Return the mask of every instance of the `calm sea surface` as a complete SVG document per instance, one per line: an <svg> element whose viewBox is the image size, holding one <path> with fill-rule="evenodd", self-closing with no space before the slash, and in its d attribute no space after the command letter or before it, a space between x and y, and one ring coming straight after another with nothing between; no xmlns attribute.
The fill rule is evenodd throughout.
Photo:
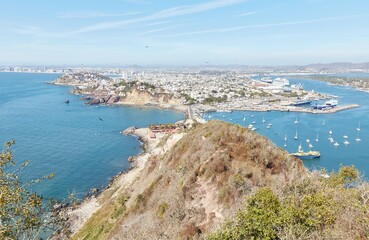
<svg viewBox="0 0 369 240"><path fill-rule="evenodd" d="M284 148L285 142L284 138L287 134L286 149L289 152L296 152L298 146L300 143L305 151L309 149L307 139L313 145L313 149L321 151L321 158L313 160L304 160L304 163L308 168L313 169L325 167L328 170L338 170L341 164L346 165L355 165L360 171L368 176L369 172L369 94L349 87L332 86L327 83L309 80L288 78L291 83L304 83L305 90L312 90L324 93L332 94L338 96L339 103L343 105L357 103L361 107L332 114L317 114L286 112L263 112L235 111L231 113L210 113L205 115L205 119L218 119L246 126L255 121L256 131L272 140L278 146ZM329 135L329 131L332 131L332 138L339 143L339 147L335 146L328 141ZM345 134L348 138L349 145L344 145ZM298 140L293 139L297 131ZM266 128L269 123L273 124L271 128ZM359 137L361 142L354 141ZM355 130L360 125L360 131ZM266 122L262 123L263 117ZM297 118L298 124L294 123ZM317 135L319 141L316 141Z"/></svg>
<svg viewBox="0 0 369 240"><path fill-rule="evenodd" d="M23 179L33 179L52 173L56 174L54 179L40 184L34 188L46 196L63 198L70 193L74 192L81 196L91 188L105 186L111 178L119 172L129 168L128 157L137 154L141 151L139 142L134 136L122 136L119 132L130 126L144 127L154 123L170 123L183 119L184 115L176 112L156 109L115 106L86 106L79 96L69 94L71 88L44 84L45 82L54 80L59 76L54 74L0 73L0 144L13 139L17 140L14 149L14 157L17 163L30 159L30 165L22 172ZM70 104L64 104L65 99L70 99Z"/></svg>

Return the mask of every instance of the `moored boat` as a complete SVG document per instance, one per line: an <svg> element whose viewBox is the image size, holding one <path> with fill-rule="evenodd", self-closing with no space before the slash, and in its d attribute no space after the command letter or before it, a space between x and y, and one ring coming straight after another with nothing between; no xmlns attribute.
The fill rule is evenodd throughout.
<svg viewBox="0 0 369 240"><path fill-rule="evenodd" d="M292 155L301 159L309 159L320 158L320 153L319 151L315 151L311 150L307 152L304 152L301 145L300 144L296 153L292 153Z"/></svg>
<svg viewBox="0 0 369 240"><path fill-rule="evenodd" d="M316 104L311 107L314 109L321 110L326 109L333 108L337 106L338 104L338 100L332 99L328 101L327 101L322 105L318 105L318 103L314 103Z"/></svg>
<svg viewBox="0 0 369 240"><path fill-rule="evenodd" d="M301 101L297 101L290 104L293 106L299 106L312 104L310 103L313 101L309 100L299 100Z"/></svg>

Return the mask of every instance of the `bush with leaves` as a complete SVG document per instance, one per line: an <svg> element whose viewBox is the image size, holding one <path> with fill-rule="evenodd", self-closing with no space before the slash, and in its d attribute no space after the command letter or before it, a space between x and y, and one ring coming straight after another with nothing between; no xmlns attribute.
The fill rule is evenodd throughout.
<svg viewBox="0 0 369 240"><path fill-rule="evenodd" d="M332 173L330 177L326 178L314 175L288 184L281 188L278 195L269 188L260 188L252 195L247 197L244 207L238 211L235 217L227 221L221 229L208 236L208 239L214 240L237 239L334 239L339 236L343 239L365 239L369 238L369 200L369 184L359 182L359 173L355 167L345 167L340 168L339 173Z"/></svg>
<svg viewBox="0 0 369 240"><path fill-rule="evenodd" d="M0 155L0 239L34 239L42 232L49 231L47 232L54 231L61 228L63 220L59 213L60 208L55 208L56 201L50 201L45 204L43 197L29 190L30 185L46 179L51 179L55 176L51 174L40 179L33 180L27 183L21 182L19 175L22 170L28 165L28 161L22 163L20 167L16 168L16 164L13 160L13 155L10 147L16 142L15 141L7 142Z"/></svg>

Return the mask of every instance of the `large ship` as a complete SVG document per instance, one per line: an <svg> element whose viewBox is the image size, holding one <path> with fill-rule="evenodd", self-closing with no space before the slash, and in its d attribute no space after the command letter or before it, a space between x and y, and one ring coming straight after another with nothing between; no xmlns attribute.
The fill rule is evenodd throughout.
<svg viewBox="0 0 369 240"><path fill-rule="evenodd" d="M326 101L323 105L319 105L316 103L313 107L313 109L319 109L317 110L327 109L336 107L338 104L338 100L334 99L330 99L332 100Z"/></svg>
<svg viewBox="0 0 369 240"><path fill-rule="evenodd" d="M320 158L320 152L318 151L313 151L311 150L307 152L304 152L301 145L299 145L298 150L296 153L292 153L292 155L301 159L309 159Z"/></svg>
<svg viewBox="0 0 369 240"><path fill-rule="evenodd" d="M266 77L261 77L260 81L263 82L268 83L272 83L273 81L274 80L270 77L268 76Z"/></svg>
<svg viewBox="0 0 369 240"><path fill-rule="evenodd" d="M296 106L308 105L313 101L309 100L301 100L297 101L291 104L291 105Z"/></svg>

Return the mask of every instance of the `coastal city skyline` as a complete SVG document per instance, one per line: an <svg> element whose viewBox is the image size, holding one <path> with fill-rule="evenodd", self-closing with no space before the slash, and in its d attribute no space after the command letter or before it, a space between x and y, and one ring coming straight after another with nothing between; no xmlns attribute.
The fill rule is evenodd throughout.
<svg viewBox="0 0 369 240"><path fill-rule="evenodd" d="M246 1L242 0L194 1L165 1L155 2L147 0L112 0L108 4L97 1L91 1L87 4L82 2L21 2L17 1L4 3L0 11L0 23L3 33L0 39L0 65L32 64L37 65L57 65L61 64L80 65L105 65L128 64L151 65L200 65L204 64L219 65L237 64L256 65L301 65L313 63L346 62L367 62L369 33L365 24L369 17L365 10L369 7L369 3L363 0L355 1L355 4L345 1L311 0L299 1Z"/></svg>

